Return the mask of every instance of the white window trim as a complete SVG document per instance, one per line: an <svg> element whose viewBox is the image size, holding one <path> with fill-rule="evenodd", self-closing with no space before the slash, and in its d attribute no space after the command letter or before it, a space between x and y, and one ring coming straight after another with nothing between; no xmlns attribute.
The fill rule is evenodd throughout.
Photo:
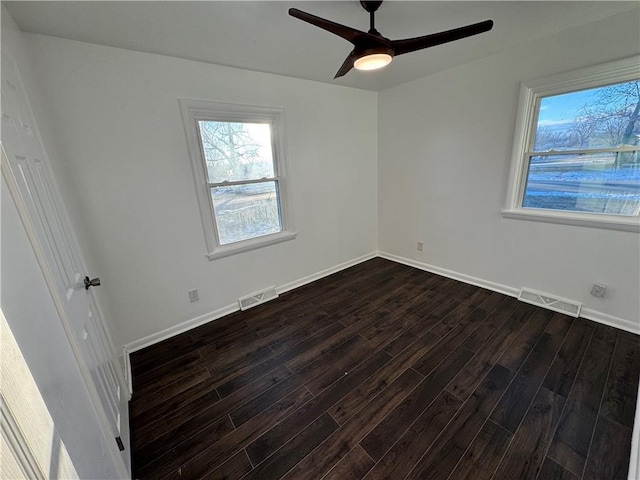
<svg viewBox="0 0 640 480"><path fill-rule="evenodd" d="M621 60L532 81L521 83L519 105L514 135L514 143L505 206L501 213L506 218L565 224L636 232L640 232L640 218L636 216L624 216L527 208L522 207L528 169L528 154L532 150L534 130L534 124L538 116L539 100L543 97L639 79L640 57L635 56Z"/></svg>
<svg viewBox="0 0 640 480"><path fill-rule="evenodd" d="M256 106L187 99L180 99L179 102L187 141L207 250L206 257L210 260L221 258L294 239L296 235L294 224L289 172L287 166L284 109L276 107ZM197 125L199 120L211 120L225 122L269 123L272 128L272 135L275 175L278 179L279 196L282 231L277 233L254 238L226 245L220 245L215 224L215 218L207 174L199 139Z"/></svg>

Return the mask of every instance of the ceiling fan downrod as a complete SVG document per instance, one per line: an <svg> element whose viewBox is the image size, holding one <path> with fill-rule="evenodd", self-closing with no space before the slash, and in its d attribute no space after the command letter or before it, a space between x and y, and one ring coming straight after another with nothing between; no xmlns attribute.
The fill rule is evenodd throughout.
<svg viewBox="0 0 640 480"><path fill-rule="evenodd" d="M370 28L368 32L370 34L381 36L381 35L375 28L375 13L382 3L382 0L378 1L365 1L361 0L360 2L364 9L368 12L370 17Z"/></svg>

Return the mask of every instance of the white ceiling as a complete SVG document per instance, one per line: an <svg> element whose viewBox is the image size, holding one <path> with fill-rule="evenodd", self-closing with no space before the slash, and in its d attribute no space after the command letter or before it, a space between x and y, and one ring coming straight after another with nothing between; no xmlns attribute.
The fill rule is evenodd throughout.
<svg viewBox="0 0 640 480"><path fill-rule="evenodd" d="M385 69L373 72L352 71L344 77L334 80L334 75L351 49L351 43L288 15L287 8L294 7L322 17L366 31L368 27L368 15L357 1L279 1L14 1L2 2L23 31L158 54L372 90L381 90L506 49L517 43L525 42L639 7L637 2L593 1L496 1L386 1L376 13L376 29L392 40L429 34L489 19L495 22L494 30L477 36L398 57Z"/></svg>

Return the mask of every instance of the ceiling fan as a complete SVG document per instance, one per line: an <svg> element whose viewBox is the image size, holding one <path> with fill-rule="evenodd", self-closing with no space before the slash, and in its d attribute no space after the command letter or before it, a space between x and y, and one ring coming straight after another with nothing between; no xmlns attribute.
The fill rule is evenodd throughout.
<svg viewBox="0 0 640 480"><path fill-rule="evenodd" d="M353 68L364 70L372 70L386 66L392 61L393 57L457 40L485 32L491 30L494 22L490 20L424 36L399 40L390 40L382 36L375 28L375 11L382 5L381 1L359 1L370 16L370 29L366 33L347 26L336 23L294 8L289 9L290 15L344 38L353 44L354 48L336 74L334 78L342 77Z"/></svg>

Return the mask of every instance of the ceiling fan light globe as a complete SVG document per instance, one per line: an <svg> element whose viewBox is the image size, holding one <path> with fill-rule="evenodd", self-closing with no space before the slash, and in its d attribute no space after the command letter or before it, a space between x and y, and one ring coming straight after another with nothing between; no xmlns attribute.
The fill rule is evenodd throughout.
<svg viewBox="0 0 640 480"><path fill-rule="evenodd" d="M355 60L354 67L359 70L364 70L364 71L380 69L391 63L393 57L391 55L384 53L377 53L363 56Z"/></svg>

